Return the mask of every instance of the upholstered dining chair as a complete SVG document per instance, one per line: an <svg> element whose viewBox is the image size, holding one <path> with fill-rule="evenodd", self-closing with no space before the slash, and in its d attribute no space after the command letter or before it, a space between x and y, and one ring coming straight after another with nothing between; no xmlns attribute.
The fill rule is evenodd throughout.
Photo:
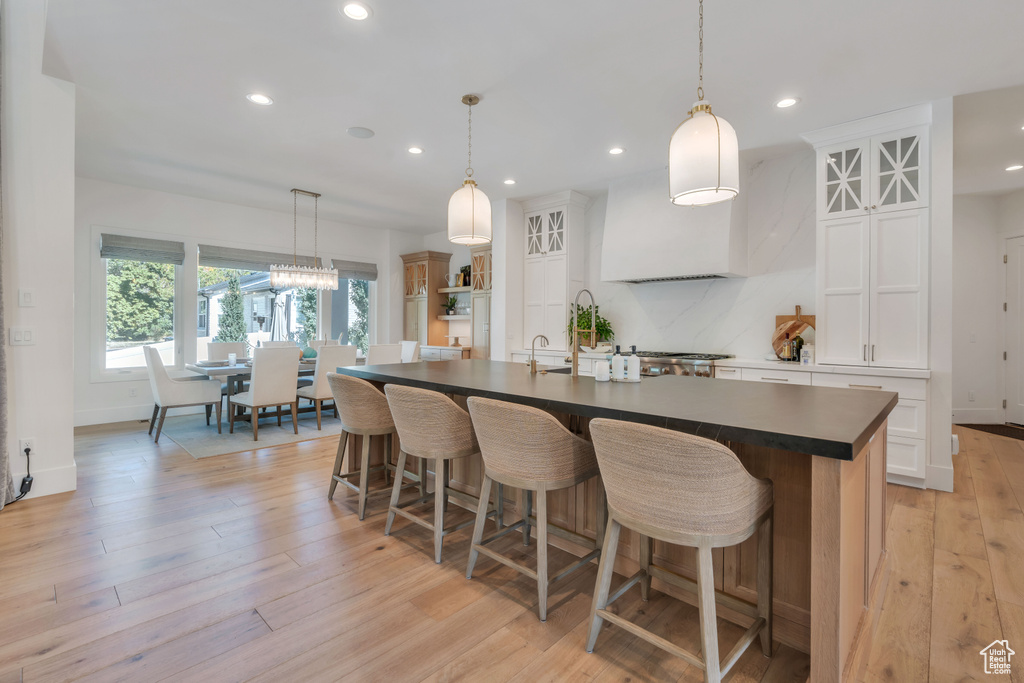
<svg viewBox="0 0 1024 683"><path fill-rule="evenodd" d="M276 416L280 427L282 414L281 407L287 405L291 406L294 433L298 434L297 414L298 400L296 393L296 384L298 376L299 355L294 346L290 348L258 348L254 350L250 386L250 390L230 396L228 400L229 420L229 433L233 433L236 406L250 409L254 440L258 440L258 432L259 408L277 407Z"/></svg>
<svg viewBox="0 0 1024 683"><path fill-rule="evenodd" d="M387 364L395 364L403 362L402 357L402 344L380 344L378 345L370 345L366 355L366 365Z"/></svg>
<svg viewBox="0 0 1024 683"><path fill-rule="evenodd" d="M420 359L420 341L411 340L404 340L400 342L402 350L401 359L403 363L418 362Z"/></svg>
<svg viewBox="0 0 1024 683"><path fill-rule="evenodd" d="M215 380L175 380L169 376L157 349L151 345L143 348L154 401L154 408L150 424L149 434L153 433L156 424L155 442L158 443L166 415L167 409L190 406L215 406L218 432L221 433L221 418L222 412L220 382ZM209 424L209 412L206 423Z"/></svg>
<svg viewBox="0 0 1024 683"><path fill-rule="evenodd" d="M333 339L320 339L318 340L310 340L309 347L313 349L318 351L321 347L326 346L335 346L340 345L340 341Z"/></svg>
<svg viewBox="0 0 1024 683"><path fill-rule="evenodd" d="M209 342L207 345L207 358L214 361L223 360L227 360L230 353L235 353L237 358L246 358L248 354L248 344L245 342Z"/></svg>
<svg viewBox="0 0 1024 683"><path fill-rule="evenodd" d="M316 360L315 370L312 385L298 388L297 393L298 398L312 400L315 405L317 424L317 430L321 429L321 417L322 405L325 400L333 400L333 394L326 375L335 371L337 367L356 366L356 346L325 345L320 348ZM334 410L335 416L338 416L338 409L336 404Z"/></svg>

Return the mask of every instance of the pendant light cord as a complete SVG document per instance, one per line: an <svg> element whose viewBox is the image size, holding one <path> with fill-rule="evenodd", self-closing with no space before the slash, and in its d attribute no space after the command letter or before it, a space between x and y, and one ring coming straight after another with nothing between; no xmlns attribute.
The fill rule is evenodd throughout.
<svg viewBox="0 0 1024 683"><path fill-rule="evenodd" d="M318 196L314 196L314 267L318 267L320 266L318 258Z"/></svg>
<svg viewBox="0 0 1024 683"><path fill-rule="evenodd" d="M703 0L699 0L699 83L697 91L698 101L703 101L704 97L703 84Z"/></svg>
<svg viewBox="0 0 1024 683"><path fill-rule="evenodd" d="M297 266L297 191L293 189L293 262L293 266Z"/></svg>
<svg viewBox="0 0 1024 683"><path fill-rule="evenodd" d="M473 172L471 161L472 141L472 104L468 104L468 150L467 167L466 171L467 177L472 178Z"/></svg>

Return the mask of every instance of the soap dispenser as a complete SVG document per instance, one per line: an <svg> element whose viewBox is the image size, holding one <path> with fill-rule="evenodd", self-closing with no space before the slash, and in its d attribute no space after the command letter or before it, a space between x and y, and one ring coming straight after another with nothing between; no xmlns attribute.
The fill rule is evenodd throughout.
<svg viewBox="0 0 1024 683"><path fill-rule="evenodd" d="M624 358L621 354L619 345L615 346L615 353L612 359L612 379L620 381L625 379Z"/></svg>
<svg viewBox="0 0 1024 683"><path fill-rule="evenodd" d="M628 359L627 376L628 380L633 381L640 381L640 360L636 352L636 345L631 345L631 354Z"/></svg>

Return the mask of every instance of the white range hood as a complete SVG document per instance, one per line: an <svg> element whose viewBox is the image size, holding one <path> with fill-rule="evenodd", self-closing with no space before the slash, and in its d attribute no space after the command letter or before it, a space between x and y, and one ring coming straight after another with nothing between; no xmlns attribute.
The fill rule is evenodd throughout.
<svg viewBox="0 0 1024 683"><path fill-rule="evenodd" d="M662 169L613 181L609 186L602 248L601 281L634 283L734 277L744 277L747 273L747 241L745 197L742 187L738 199L703 207L683 207L672 204L669 198L667 170Z"/></svg>

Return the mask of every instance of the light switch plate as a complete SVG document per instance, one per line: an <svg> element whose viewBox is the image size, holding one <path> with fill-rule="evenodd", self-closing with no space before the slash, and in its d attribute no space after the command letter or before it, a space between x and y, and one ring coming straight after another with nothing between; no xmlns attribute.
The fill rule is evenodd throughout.
<svg viewBox="0 0 1024 683"><path fill-rule="evenodd" d="M10 330L10 346L23 345L34 345L34 334L32 328L16 328L12 327Z"/></svg>
<svg viewBox="0 0 1024 683"><path fill-rule="evenodd" d="M34 291L30 289L18 289L18 299L20 307L35 307L34 298Z"/></svg>

